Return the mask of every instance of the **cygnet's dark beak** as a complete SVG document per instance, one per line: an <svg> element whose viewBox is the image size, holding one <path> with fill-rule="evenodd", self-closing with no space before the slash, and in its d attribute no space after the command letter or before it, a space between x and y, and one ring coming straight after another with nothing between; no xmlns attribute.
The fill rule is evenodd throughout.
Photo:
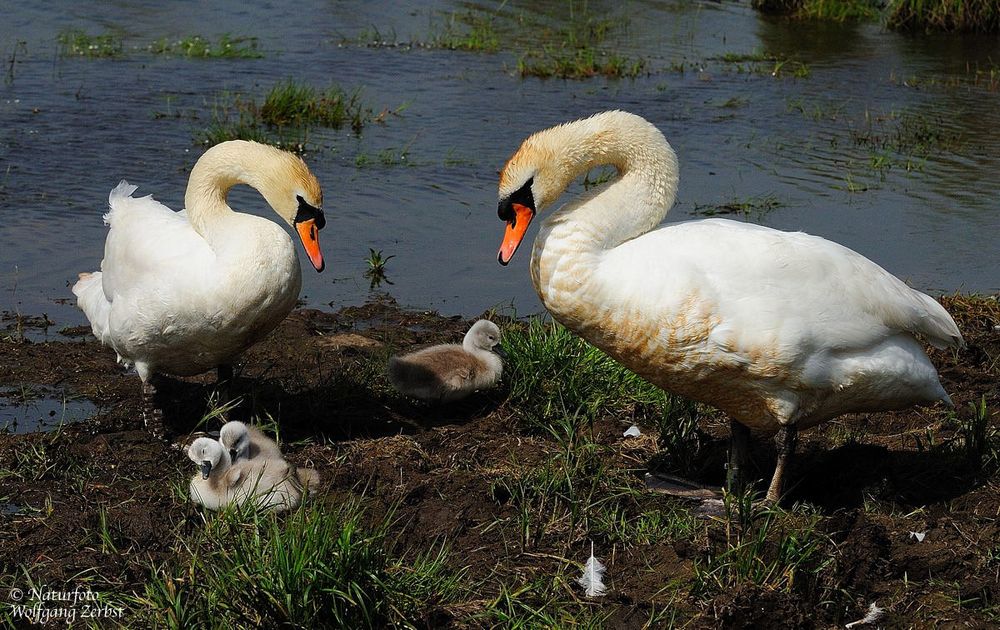
<svg viewBox="0 0 1000 630"><path fill-rule="evenodd" d="M229 450L231 461L234 462L237 460L237 450L234 448L229 449Z"/></svg>
<svg viewBox="0 0 1000 630"><path fill-rule="evenodd" d="M200 466L203 479L207 479L210 475L212 468L212 463L207 460L202 461Z"/></svg>
<svg viewBox="0 0 1000 630"><path fill-rule="evenodd" d="M508 355L502 348L499 344L494 347L492 351L504 360L508 360Z"/></svg>

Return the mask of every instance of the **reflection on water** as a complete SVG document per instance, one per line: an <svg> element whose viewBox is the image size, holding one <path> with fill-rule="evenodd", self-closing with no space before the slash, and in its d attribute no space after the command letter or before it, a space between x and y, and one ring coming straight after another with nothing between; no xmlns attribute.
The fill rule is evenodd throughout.
<svg viewBox="0 0 1000 630"><path fill-rule="evenodd" d="M482 54L429 49L370 48L342 43L373 27L400 40L427 41L449 14L478 8L499 12L495 25L510 32L534 23L553 25L580 17L581 3L534 3L440 2L401 12L397 3L303 1L294 12L279 4L119 2L107 4L12 3L0 24L0 49L7 72L0 90L0 310L45 313L60 326L83 323L73 304L58 304L78 272L97 269L106 232L101 220L109 190L123 177L173 208L180 208L188 170L202 150L193 141L226 91L259 97L275 83L290 77L315 86L364 86L363 97L375 110L409 104L401 116L367 127L359 138L346 131L314 130L306 159L324 186L328 224L323 236L328 271L316 275L305 262L303 294L310 306L361 304L372 290L366 276L369 248L393 257L384 269L394 284L382 286L404 304L472 315L512 300L522 314L539 308L521 255L505 270L494 262L502 227L495 215L496 172L524 136L546 126L609 108L629 108L661 127L681 157L681 191L670 221L690 219L696 206L771 195L783 204L761 219L772 226L816 233L856 249L924 291L1000 291L1000 214L995 182L1000 166L1000 93L985 88L985 73L1000 56L997 40L962 37L909 37L886 32L876 25L834 25L764 19L739 2L587 2L595 19L614 18L605 45L648 60L649 74L630 81L516 78L517 52ZM138 49L159 38L199 35L215 39L223 34L257 36L263 60L195 60L151 55ZM126 30L126 56L110 60L62 59L57 56L56 36L70 26L96 35L111 27ZM805 64L809 77L771 76L772 62L732 64L718 60L724 53L766 53ZM231 196L232 206L274 218L255 193L237 189ZM360 158L406 147L406 165L367 164Z"/></svg>

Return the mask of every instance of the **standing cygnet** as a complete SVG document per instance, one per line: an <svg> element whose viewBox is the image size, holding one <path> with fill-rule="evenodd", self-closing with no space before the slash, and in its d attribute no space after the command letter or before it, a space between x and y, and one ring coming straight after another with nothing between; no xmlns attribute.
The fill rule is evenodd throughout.
<svg viewBox="0 0 1000 630"><path fill-rule="evenodd" d="M218 441L228 451L232 462L236 462L242 459L254 459L258 457L268 459L281 459L282 455L277 443L254 426L249 426L239 421L230 421L221 427Z"/></svg>
<svg viewBox="0 0 1000 630"><path fill-rule="evenodd" d="M300 502L305 489L313 487L320 479L316 470L297 470L295 466L279 458L231 461L229 453L219 442L210 438L200 437L195 440L188 449L188 457L200 467L200 473L192 477L190 484L191 499L209 509L217 510L231 503L241 503L252 498L258 508L268 510L282 510L296 507Z"/></svg>
<svg viewBox="0 0 1000 630"><path fill-rule="evenodd" d="M460 399L477 390L493 387L500 379L503 365L501 357L493 349L500 341L500 331L497 325L487 320L479 320L473 325L465 336L462 344L445 344L434 346L407 355L391 357L388 367L389 380L400 393L421 399L440 402L448 402Z"/></svg>

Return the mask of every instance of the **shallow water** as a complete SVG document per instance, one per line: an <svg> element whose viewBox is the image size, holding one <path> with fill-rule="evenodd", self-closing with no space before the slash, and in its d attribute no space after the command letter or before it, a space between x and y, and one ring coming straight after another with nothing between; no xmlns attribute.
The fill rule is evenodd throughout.
<svg viewBox="0 0 1000 630"><path fill-rule="evenodd" d="M95 405L86 399L70 398L65 392L37 386L29 386L28 390L12 389L0 390L0 432L20 434L41 431L53 431L65 424L82 421L92 416L96 409Z"/></svg>
<svg viewBox="0 0 1000 630"><path fill-rule="evenodd" d="M521 314L539 310L522 251L507 269L494 260L503 228L495 214L497 170L525 136L541 128L611 107L641 113L662 129L681 159L681 191L668 221L690 219L704 206L767 196L782 204L758 219L768 225L822 235L861 252L920 289L932 292L1000 290L1000 203L995 188L1000 165L1000 110L997 92L975 84L975 70L1000 59L998 41L961 37L913 38L890 33L875 25L829 25L765 20L741 3L647 1L627 3L590 2L586 7L597 16L612 13L626 23L608 41L620 53L645 57L650 74L631 80L522 79L514 75L518 55L342 44L373 27L397 41L428 40L453 11L503 8L497 23L516 32L518 19L557 25L566 19L567 3L440 2L401 12L396 3L303 1L290 10L283 4L206 3L121 0L110 3L10 3L0 24L0 59L6 79L0 87L0 310L48 314L58 328L85 322L67 297L78 272L98 269L105 233L101 219L109 190L123 177L171 207L180 208L188 170L203 149L194 140L225 91L260 97L277 81L290 78L316 86L363 87L363 98L376 110L408 104L403 114L366 127L359 138L346 130L314 130L306 159L324 186L328 224L321 236L328 270L316 275L303 257L305 302L313 306L359 304L370 295L365 259L370 247L390 255L384 289L406 305L472 316L496 305L513 304ZM258 37L264 59L204 60L156 56L141 50L153 40L199 34L214 40L224 33ZM70 26L96 35L108 28L126 29L125 54L121 59L61 58L55 38ZM772 63L724 63L720 55L755 51L787 56L808 66L809 77L771 76ZM915 129L932 136L923 147L883 150L860 141L898 138ZM357 167L356 156L407 148L406 165ZM275 218L253 191L236 190L230 204ZM881 172L870 168L873 158L892 164Z"/></svg>

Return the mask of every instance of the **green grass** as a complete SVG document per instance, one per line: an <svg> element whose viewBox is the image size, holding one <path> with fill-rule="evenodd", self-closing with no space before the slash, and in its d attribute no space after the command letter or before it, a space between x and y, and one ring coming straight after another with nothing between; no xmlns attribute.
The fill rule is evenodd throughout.
<svg viewBox="0 0 1000 630"><path fill-rule="evenodd" d="M706 597L752 585L769 591L798 592L808 591L814 585L815 577L832 563L833 542L818 529L821 515L800 506L788 512L776 507L756 502L757 497L748 492L742 495L726 494L724 499L727 524L725 542L714 546L705 556L695 561L691 591L695 596Z"/></svg>
<svg viewBox="0 0 1000 630"><path fill-rule="evenodd" d="M382 250L377 251L369 247L369 256L365 259L368 266L364 276L370 280L370 290L379 287L382 283L393 284L387 277L385 269L387 262L396 255L383 256Z"/></svg>
<svg viewBox="0 0 1000 630"><path fill-rule="evenodd" d="M148 50L154 54L211 59L249 59L262 58L263 54L257 49L257 38L244 36L234 37L227 35L221 36L218 42L213 44L211 40L197 35L174 40L163 38L159 39L148 46Z"/></svg>
<svg viewBox="0 0 1000 630"><path fill-rule="evenodd" d="M199 140L210 145L226 140L243 139L269 143L302 153L309 142L310 130L315 127L338 129L349 126L357 135L371 122L384 120L390 111L386 110L377 116L361 100L361 87L349 91L334 85L322 90L289 80L274 85L260 102L240 94L223 93L215 102L210 122L199 134Z"/></svg>
<svg viewBox="0 0 1000 630"><path fill-rule="evenodd" d="M528 52L520 57L517 67L518 74L523 77L531 76L543 78L583 79L599 76L611 78L633 78L641 74L646 66L646 60L639 58L632 58L590 47L573 49L559 49L547 47L539 51Z"/></svg>
<svg viewBox="0 0 1000 630"><path fill-rule="evenodd" d="M478 52L495 52L500 48L501 36L496 27L497 16L481 11L470 10L463 12L453 12L441 22L433 23L428 46L453 50L460 50Z"/></svg>
<svg viewBox="0 0 1000 630"><path fill-rule="evenodd" d="M102 34L90 35L80 29L72 28L61 31L57 36L57 41L59 45L59 54L64 57L109 58L121 57L124 53L124 32L119 29L111 29Z"/></svg>
<svg viewBox="0 0 1000 630"><path fill-rule="evenodd" d="M505 328L501 344L508 356L503 379L509 388L508 405L523 426L545 433L566 420L567 414L591 419L599 416L628 417L638 422L653 421L667 413L674 403L675 399L629 370L561 325L535 316L522 324Z"/></svg>
<svg viewBox="0 0 1000 630"><path fill-rule="evenodd" d="M418 554L395 555L387 533L391 517L372 530L364 527L362 510L353 502L334 508L312 503L284 517L238 509L227 510L209 518L202 532L179 542L178 558L165 566L153 567L144 593L132 602L133 621L163 624L170 628L286 627L313 628L421 628L423 615L433 606L453 599L462 573L445 570L447 552L443 545Z"/></svg>
<svg viewBox="0 0 1000 630"><path fill-rule="evenodd" d="M994 33L1000 32L1000 1L996 0L892 0L887 11L887 27L903 31L948 31Z"/></svg>
<svg viewBox="0 0 1000 630"><path fill-rule="evenodd" d="M884 21L888 28L901 31L933 31L995 33L1000 32L1000 2L996 0L752 0L751 6L761 12L788 15L798 19L810 19L834 21Z"/></svg>

